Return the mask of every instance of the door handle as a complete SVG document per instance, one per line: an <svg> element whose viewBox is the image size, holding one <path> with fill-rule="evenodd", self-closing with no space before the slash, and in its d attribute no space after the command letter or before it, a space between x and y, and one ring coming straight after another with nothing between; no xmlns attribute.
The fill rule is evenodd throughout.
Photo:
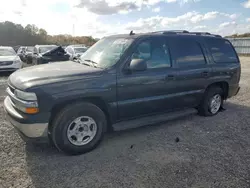
<svg viewBox="0 0 250 188"><path fill-rule="evenodd" d="M203 73L202 71L202 75L205 77L208 77L209 76L209 72L205 71Z"/></svg>
<svg viewBox="0 0 250 188"><path fill-rule="evenodd" d="M165 78L165 80L175 80L175 76L173 75L167 75Z"/></svg>

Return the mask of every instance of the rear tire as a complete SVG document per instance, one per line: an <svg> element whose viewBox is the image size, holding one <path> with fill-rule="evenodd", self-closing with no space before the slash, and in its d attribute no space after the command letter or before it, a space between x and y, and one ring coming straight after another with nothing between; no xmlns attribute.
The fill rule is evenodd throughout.
<svg viewBox="0 0 250 188"><path fill-rule="evenodd" d="M52 124L51 137L53 142L58 149L70 155L75 155L82 154L88 152L92 150L98 146L102 139L107 126L106 119L105 115L101 109L93 104L86 102L79 102L65 107L55 118ZM92 122L90 126L88 122ZM86 134L88 136L83 136Z"/></svg>
<svg viewBox="0 0 250 188"><path fill-rule="evenodd" d="M206 116L213 116L217 114L222 106L223 106L223 92L222 88L216 86L214 87L210 87L205 93L202 101L198 108L198 111L199 115Z"/></svg>

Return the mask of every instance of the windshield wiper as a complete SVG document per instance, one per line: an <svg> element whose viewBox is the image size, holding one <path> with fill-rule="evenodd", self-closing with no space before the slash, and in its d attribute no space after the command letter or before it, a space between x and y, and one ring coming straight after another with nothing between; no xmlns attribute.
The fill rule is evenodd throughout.
<svg viewBox="0 0 250 188"><path fill-rule="evenodd" d="M84 59L84 61L92 63L93 67L97 68L101 68L95 65L99 64L98 63L92 60L86 59Z"/></svg>

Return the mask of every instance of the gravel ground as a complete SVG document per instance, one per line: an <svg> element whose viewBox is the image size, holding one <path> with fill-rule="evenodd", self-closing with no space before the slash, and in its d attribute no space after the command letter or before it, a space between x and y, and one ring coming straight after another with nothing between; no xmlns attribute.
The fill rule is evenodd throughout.
<svg viewBox="0 0 250 188"><path fill-rule="evenodd" d="M226 111L219 113L217 116L208 118L200 117L196 114L162 124L152 126L148 126L126 131L113 133L106 136L101 145L93 151L87 154L79 156L66 156L48 145L28 145L23 142L11 126L5 119L4 111L2 107L5 94L6 80L7 76L3 74L0 80L0 123L0 187L34 187L38 188L43 187L51 187L55 188L70 187L138 187L136 188L145 187L171 187L169 188L180 187L250 187L250 84L250 58L242 57L242 68L241 91L236 97L227 101L225 105ZM175 142L177 136L181 141Z"/></svg>

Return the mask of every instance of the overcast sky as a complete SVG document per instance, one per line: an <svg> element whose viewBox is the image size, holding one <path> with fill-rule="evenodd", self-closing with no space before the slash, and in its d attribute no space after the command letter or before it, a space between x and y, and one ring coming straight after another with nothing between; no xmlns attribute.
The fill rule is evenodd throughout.
<svg viewBox="0 0 250 188"><path fill-rule="evenodd" d="M135 32L143 32L161 30L184 29L192 31L206 31L223 35L227 35L235 33L239 33L250 32L250 0L1 0L0 13L0 21L10 21L21 24L24 26L29 23L37 25L39 27L46 29L49 34L56 34L91 35L95 37L101 37L112 34L119 33L128 33L131 29Z"/></svg>

